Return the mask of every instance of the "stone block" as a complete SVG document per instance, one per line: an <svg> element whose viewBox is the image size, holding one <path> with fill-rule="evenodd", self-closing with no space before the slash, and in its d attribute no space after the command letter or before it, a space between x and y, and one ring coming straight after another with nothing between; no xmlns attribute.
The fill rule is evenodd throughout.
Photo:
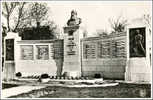
<svg viewBox="0 0 153 100"><path fill-rule="evenodd" d="M115 79L124 79L124 73L116 72L104 72L104 78Z"/></svg>

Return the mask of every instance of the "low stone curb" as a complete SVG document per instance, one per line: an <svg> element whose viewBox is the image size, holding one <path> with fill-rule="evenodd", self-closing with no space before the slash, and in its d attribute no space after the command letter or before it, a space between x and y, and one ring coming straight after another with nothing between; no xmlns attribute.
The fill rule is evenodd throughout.
<svg viewBox="0 0 153 100"><path fill-rule="evenodd" d="M1 94L2 98L7 98L12 96L21 94L31 92L29 91L37 90L47 87L45 86L20 86L16 87L5 89L2 90L2 96Z"/></svg>
<svg viewBox="0 0 153 100"><path fill-rule="evenodd" d="M41 88L43 89L34 90L27 93L25 93L13 96L9 97L10 98L38 98L42 96L47 95L54 93L54 90L48 90Z"/></svg>

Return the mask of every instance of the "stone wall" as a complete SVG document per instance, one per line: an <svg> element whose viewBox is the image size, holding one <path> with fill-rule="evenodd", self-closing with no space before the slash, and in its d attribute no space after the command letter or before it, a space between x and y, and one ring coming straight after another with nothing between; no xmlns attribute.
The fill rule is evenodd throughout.
<svg viewBox="0 0 153 100"><path fill-rule="evenodd" d="M127 57L126 48L126 33L112 33L114 34L98 37L91 37L82 39L81 42L82 56L80 56L81 61L81 70L82 76L88 76L88 77L92 76L92 77L96 74L101 74L104 78L123 79L124 77L126 62ZM21 40L23 41L18 41L16 45L15 46L15 73L20 72L24 75L26 76L31 75L39 75L43 73L47 73L50 75L55 75L60 76L62 73L63 67L64 49L64 45L63 40ZM43 53L39 51L48 52L43 54ZM32 46L27 48L26 46ZM42 48L44 50L39 50Z"/></svg>
<svg viewBox="0 0 153 100"><path fill-rule="evenodd" d="M94 37L86 38L82 40L82 46L83 50L82 55L82 75L85 76L92 76L92 77L96 74L100 74L105 78L122 79L124 79L124 76L126 64L127 55L126 52L126 33L122 32L123 33L114 33L110 35L99 37Z"/></svg>
<svg viewBox="0 0 153 100"><path fill-rule="evenodd" d="M17 51L15 56L16 58L15 63L16 67L15 72L21 72L23 76L38 75L42 75L40 74L46 73L50 75L61 75L62 71L63 61L63 40L21 40L23 41L18 41L16 47L16 51Z"/></svg>

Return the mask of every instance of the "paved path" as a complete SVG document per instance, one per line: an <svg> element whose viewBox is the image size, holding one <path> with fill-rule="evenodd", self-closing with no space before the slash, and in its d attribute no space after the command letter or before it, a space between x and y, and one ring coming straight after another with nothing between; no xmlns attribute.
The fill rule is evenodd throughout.
<svg viewBox="0 0 153 100"><path fill-rule="evenodd" d="M6 89L3 89L1 93L2 93L1 98L5 98L16 95L29 92L33 90L42 89L40 88L44 88L47 86L17 86L19 87L14 87Z"/></svg>

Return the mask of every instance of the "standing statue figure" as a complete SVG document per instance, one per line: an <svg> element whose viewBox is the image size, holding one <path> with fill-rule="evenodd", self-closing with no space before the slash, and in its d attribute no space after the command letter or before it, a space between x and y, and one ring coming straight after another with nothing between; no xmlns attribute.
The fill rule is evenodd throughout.
<svg viewBox="0 0 153 100"><path fill-rule="evenodd" d="M135 46L134 46L133 50L135 54L135 56L140 57L141 57L145 56L145 48L143 46L143 41L144 39L142 35L141 35L139 30L136 30L136 34L134 38L135 42Z"/></svg>
<svg viewBox="0 0 153 100"><path fill-rule="evenodd" d="M77 12L74 10L71 11L71 16L67 23L68 26L75 26L80 24L81 22L81 18L78 18L77 16Z"/></svg>

